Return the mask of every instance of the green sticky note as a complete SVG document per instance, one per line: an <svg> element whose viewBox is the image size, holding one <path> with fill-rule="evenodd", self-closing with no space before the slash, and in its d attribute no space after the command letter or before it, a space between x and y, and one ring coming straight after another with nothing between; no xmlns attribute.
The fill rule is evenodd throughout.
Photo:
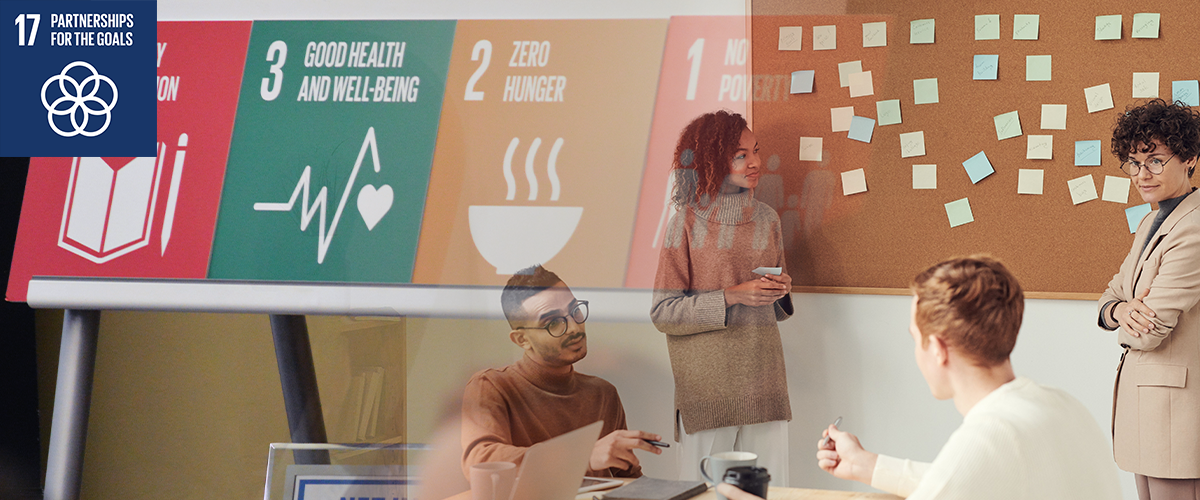
<svg viewBox="0 0 1200 500"><path fill-rule="evenodd" d="M1018 14L1014 16L1013 35L1013 40L1037 40L1039 33L1039 15L1024 15Z"/></svg>
<svg viewBox="0 0 1200 500"><path fill-rule="evenodd" d="M948 219L951 227L957 227L974 221L973 214L969 203L968 198L964 198L944 204Z"/></svg>
<svg viewBox="0 0 1200 500"><path fill-rule="evenodd" d="M917 79L913 81L914 91L914 100L915 104L919 104L938 103L939 101L937 77L927 79Z"/></svg>
<svg viewBox="0 0 1200 500"><path fill-rule="evenodd" d="M935 19L918 19L910 22L910 44L930 44L934 43L935 37Z"/></svg>
<svg viewBox="0 0 1200 500"><path fill-rule="evenodd" d="M998 40L1000 37L1000 17L997 13L992 15L975 15L975 40Z"/></svg>
<svg viewBox="0 0 1200 500"><path fill-rule="evenodd" d="M877 118L879 126L898 124L902 123L900 103L900 99L877 101Z"/></svg>
<svg viewBox="0 0 1200 500"><path fill-rule="evenodd" d="M253 26L244 71L210 261L209 277L223 279L346 282L407 283L411 281L456 24L452 21L256 21ZM328 42L332 68L305 64L305 54L315 52L313 40ZM269 80L274 82L275 93L268 92Z"/></svg>
<svg viewBox="0 0 1200 500"><path fill-rule="evenodd" d="M1122 15L1104 15L1095 17L1095 40L1117 40L1121 39L1121 35Z"/></svg>
<svg viewBox="0 0 1200 500"><path fill-rule="evenodd" d="M998 138L998 140L1002 140L1015 137L1022 135L1018 112L1015 109L1014 111L995 116L994 123Z"/></svg>
<svg viewBox="0 0 1200 500"><path fill-rule="evenodd" d="M1051 81L1051 55L1028 55L1026 58L1026 81Z"/></svg>
<svg viewBox="0 0 1200 500"><path fill-rule="evenodd" d="M1132 38L1159 38L1159 30L1160 14L1156 13L1138 13L1133 16Z"/></svg>

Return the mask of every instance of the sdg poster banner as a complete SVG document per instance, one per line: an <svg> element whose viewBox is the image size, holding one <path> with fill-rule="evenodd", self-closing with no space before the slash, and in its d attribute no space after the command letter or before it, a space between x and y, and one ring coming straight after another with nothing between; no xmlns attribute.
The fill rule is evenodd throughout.
<svg viewBox="0 0 1200 500"><path fill-rule="evenodd" d="M154 82L157 7L155 1L6 1L0 2L0 95L0 156L155 156L156 102Z"/></svg>
<svg viewBox="0 0 1200 500"><path fill-rule="evenodd" d="M209 278L301 281L408 283L411 278L455 27L455 21L255 21L248 50L209 271Z"/></svg>
<svg viewBox="0 0 1200 500"><path fill-rule="evenodd" d="M31 161L7 292L7 300L24 302L31 276L135 277L203 279L206 275L221 188L252 22L164 22L157 28L158 80L163 91L157 103L157 153L147 157L34 157Z"/></svg>

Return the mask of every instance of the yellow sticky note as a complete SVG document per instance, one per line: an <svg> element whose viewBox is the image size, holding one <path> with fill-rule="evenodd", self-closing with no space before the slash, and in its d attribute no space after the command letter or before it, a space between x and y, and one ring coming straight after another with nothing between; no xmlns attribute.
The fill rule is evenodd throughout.
<svg viewBox="0 0 1200 500"><path fill-rule="evenodd" d="M1068 180L1068 187L1071 194L1072 202L1076 205L1098 198L1093 176L1090 174L1073 179Z"/></svg>
<svg viewBox="0 0 1200 500"><path fill-rule="evenodd" d="M1014 111L995 116L994 123L998 138L998 140L1002 140L1022 135L1018 112Z"/></svg>
<svg viewBox="0 0 1200 500"><path fill-rule="evenodd" d="M936 189L937 185L936 164L914 164L912 167L912 183L913 189Z"/></svg>
<svg viewBox="0 0 1200 500"><path fill-rule="evenodd" d="M1027 159L1052 159L1052 149L1053 135L1029 135L1027 146Z"/></svg>
<svg viewBox="0 0 1200 500"><path fill-rule="evenodd" d="M968 198L963 198L944 205L951 228L972 222L974 221Z"/></svg>
<svg viewBox="0 0 1200 500"><path fill-rule="evenodd" d="M874 47L882 47L887 45L886 41L887 33L887 22L862 23L863 35L863 48Z"/></svg>
<svg viewBox="0 0 1200 500"><path fill-rule="evenodd" d="M918 19L910 22L910 44L930 44L934 43L935 37L935 19Z"/></svg>
<svg viewBox="0 0 1200 500"><path fill-rule="evenodd" d="M1131 179L1128 177L1106 176L1103 189L1102 200L1122 204L1127 204L1131 183Z"/></svg>
<svg viewBox="0 0 1200 500"><path fill-rule="evenodd" d="M847 107L831 108L831 114L832 132L849 131L854 113L854 109L852 105Z"/></svg>
<svg viewBox="0 0 1200 500"><path fill-rule="evenodd" d="M1039 33L1039 15L1024 15L1018 14L1014 16L1013 35L1013 40L1037 40Z"/></svg>
<svg viewBox="0 0 1200 500"><path fill-rule="evenodd" d="M1152 98L1159 97L1159 72L1133 72L1133 81L1132 98Z"/></svg>
<svg viewBox="0 0 1200 500"><path fill-rule="evenodd" d="M899 138L901 147L901 157L904 158L924 156L926 154L925 147L925 141L923 131L915 131L917 132L903 133L899 134Z"/></svg>
<svg viewBox="0 0 1200 500"><path fill-rule="evenodd" d="M869 70L864 72L856 73L849 76L850 90L850 97L860 97L874 94L873 89L872 74Z"/></svg>
<svg viewBox="0 0 1200 500"><path fill-rule="evenodd" d="M1000 37L1000 17L997 13L992 15L975 15L975 40L998 40Z"/></svg>
<svg viewBox="0 0 1200 500"><path fill-rule="evenodd" d="M828 25L826 26L817 26L813 27L813 50L832 50L836 49L836 25Z"/></svg>
<svg viewBox="0 0 1200 500"><path fill-rule="evenodd" d="M1065 130L1066 126L1067 109L1067 105L1051 104L1043 104L1041 115L1041 128L1049 130Z"/></svg>
<svg viewBox="0 0 1200 500"><path fill-rule="evenodd" d="M850 75L860 73L862 72L861 60L854 61L850 61L841 63L838 64L840 87L849 87L850 83L849 79Z"/></svg>
<svg viewBox="0 0 1200 500"><path fill-rule="evenodd" d="M1028 55L1026 58L1026 81L1050 81L1051 77L1052 55Z"/></svg>
<svg viewBox="0 0 1200 500"><path fill-rule="evenodd" d="M937 78L930 78L928 79L917 79L913 81L914 91L914 100L915 104L939 103L939 99Z"/></svg>
<svg viewBox="0 0 1200 500"><path fill-rule="evenodd" d="M783 51L798 51L802 50L802 40L803 28L796 26L780 26L779 31L778 50Z"/></svg>
<svg viewBox="0 0 1200 500"><path fill-rule="evenodd" d="M843 188L843 194L848 195L866 192L867 188L864 169L861 168L841 173Z"/></svg>
<svg viewBox="0 0 1200 500"><path fill-rule="evenodd" d="M799 147L799 161L822 161L822 148L823 138L819 137L801 137Z"/></svg>
<svg viewBox="0 0 1200 500"><path fill-rule="evenodd" d="M1106 83L1098 86L1090 87L1084 89L1086 99L1088 107L1088 112L1092 113L1113 108L1113 102L1111 92L1110 85Z"/></svg>
<svg viewBox="0 0 1200 500"><path fill-rule="evenodd" d="M1095 17L1095 40L1119 40L1121 37L1122 15L1103 15Z"/></svg>
<svg viewBox="0 0 1200 500"><path fill-rule="evenodd" d="M1043 187L1044 171L1040 169L1018 169L1018 181L1017 194L1043 195Z"/></svg>

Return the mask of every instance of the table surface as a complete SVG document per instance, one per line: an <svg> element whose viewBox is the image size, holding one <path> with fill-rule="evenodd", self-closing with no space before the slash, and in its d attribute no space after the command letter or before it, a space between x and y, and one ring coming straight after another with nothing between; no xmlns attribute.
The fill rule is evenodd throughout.
<svg viewBox="0 0 1200 500"><path fill-rule="evenodd" d="M902 500L902 497L884 493L874 493L796 488L770 487L768 491L768 500ZM714 489L710 488L703 493L689 500L716 500L717 496ZM589 492L575 496L576 500L592 500L594 496L603 499L603 492ZM454 496L446 500L471 500L470 490Z"/></svg>

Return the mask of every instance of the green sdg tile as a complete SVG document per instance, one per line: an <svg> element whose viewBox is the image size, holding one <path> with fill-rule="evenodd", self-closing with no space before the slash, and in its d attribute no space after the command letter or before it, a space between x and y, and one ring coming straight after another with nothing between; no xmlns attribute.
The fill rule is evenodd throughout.
<svg viewBox="0 0 1200 500"><path fill-rule="evenodd" d="M209 278L265 280L410 283L430 172L455 26L453 21L284 21L253 23L209 269Z"/></svg>

